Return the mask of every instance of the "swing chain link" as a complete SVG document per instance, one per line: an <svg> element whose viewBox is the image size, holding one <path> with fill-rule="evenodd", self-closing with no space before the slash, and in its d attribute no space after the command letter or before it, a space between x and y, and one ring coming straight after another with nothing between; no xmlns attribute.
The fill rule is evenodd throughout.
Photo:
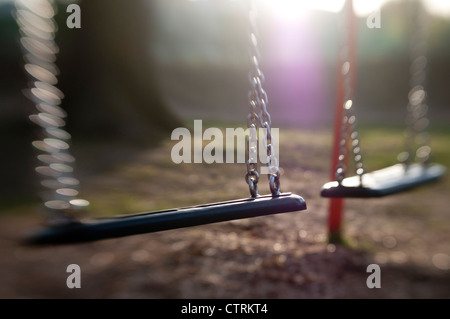
<svg viewBox="0 0 450 319"><path fill-rule="evenodd" d="M269 184L272 196L280 196L280 172L273 144L271 132L271 117L267 109L268 101L268 97L263 85L265 78L259 66L260 54L257 38L256 7L254 1L250 0L248 13L249 23L249 30L250 54L251 66L249 74L249 80L251 88L248 94L248 101L250 112L248 116L247 125L250 131L248 144L249 156L247 163L247 168L246 181L249 186L251 196L254 197L258 196L257 189L257 184L259 179L259 175L257 171L257 141L258 119L259 121L259 126L265 130L263 137L263 144L266 149L267 155L267 160Z"/></svg>
<svg viewBox="0 0 450 319"><path fill-rule="evenodd" d="M348 168L346 163L349 150L353 153L353 159L355 167L355 171L360 180L360 185L362 185L362 177L366 171L363 162L362 150L360 144L360 135L357 129L357 119L353 109L354 93L353 87L354 83L353 79L354 73L352 63L350 53L352 42L351 44L349 38L342 47L342 63L340 72L342 73L344 90L344 101L342 107L343 108L340 135L338 162L336 168L335 177L340 186L346 176ZM352 17L347 15L346 19L347 24ZM346 28L349 29L348 24Z"/></svg>
<svg viewBox="0 0 450 319"><path fill-rule="evenodd" d="M73 222L79 217L78 213L89 205L88 201L78 198L78 189L79 181L73 177L73 164L76 160L70 153L70 143L71 135L64 130L66 113L60 106L64 94L57 88L58 78L58 69L55 62L58 46L54 39L57 31L57 26L55 20L56 8L54 1L44 0L37 3L30 1L16 1L15 6L16 10L14 16L20 30L21 36L20 41L22 46L25 63L24 69L32 84L30 88L25 91L28 98L35 103L36 113L29 116L30 120L42 128L42 139L31 143L41 153L36 157L41 164L34 169L42 177L41 184L46 191L42 192L43 203L48 223L52 225L59 225ZM39 32L33 31L39 28ZM45 11L45 16L41 13Z"/></svg>
<svg viewBox="0 0 450 319"><path fill-rule="evenodd" d="M413 29L415 31L411 34L410 45L410 90L408 95L407 114L405 136L405 140L406 148L405 152L399 154L399 161L406 165L413 163L413 155L415 152L415 161L419 163L425 164L429 163L431 155L430 136L427 129L429 125L428 112L428 106L426 102L427 93L425 88L425 84L428 62L426 57L427 51L426 34L428 30L428 24L427 17L423 10L417 4L412 7L413 20L416 25Z"/></svg>

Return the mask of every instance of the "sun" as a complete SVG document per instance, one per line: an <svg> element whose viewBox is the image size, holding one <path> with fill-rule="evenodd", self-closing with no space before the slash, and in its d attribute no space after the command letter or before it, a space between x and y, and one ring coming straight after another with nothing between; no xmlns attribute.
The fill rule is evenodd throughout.
<svg viewBox="0 0 450 319"><path fill-rule="evenodd" d="M341 9L343 5L345 0L317 0L313 1L301 0L261 0L262 5L263 5L271 12L280 19L288 21L294 21L299 19L303 17L312 10L321 10L333 12L337 12Z"/></svg>
<svg viewBox="0 0 450 319"><path fill-rule="evenodd" d="M365 0L354 0L353 3L354 11L357 16L365 16L369 15L373 12L381 7L388 0L373 0L369 1Z"/></svg>
<svg viewBox="0 0 450 319"><path fill-rule="evenodd" d="M313 0L315 1L307 0L260 0L261 5L265 6L275 16L284 21L293 21L298 20L306 15L313 10L318 10L332 12L337 12L341 11L346 1L347 0ZM353 0L353 7L356 16L366 16L370 14L375 10L383 5L383 4L389 0ZM447 0L430 0L425 2L430 7L442 7L442 3L445 1L447 5L447 12L450 12L450 5Z"/></svg>

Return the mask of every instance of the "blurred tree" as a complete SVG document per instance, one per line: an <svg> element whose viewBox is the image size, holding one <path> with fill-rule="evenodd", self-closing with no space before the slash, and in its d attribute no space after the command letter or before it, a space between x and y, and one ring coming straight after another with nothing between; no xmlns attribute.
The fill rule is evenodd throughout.
<svg viewBox="0 0 450 319"><path fill-rule="evenodd" d="M72 134L74 142L81 140L106 139L115 141L120 139L127 143L137 143L149 146L169 137L172 130L181 125L177 117L168 109L157 85L154 61L150 52L150 47L154 33L152 2L141 0L132 1L112 0L80 1L81 13L81 29L69 29L66 25L66 19L70 14L65 11L69 2L57 0L58 12L55 18L59 26L56 41L60 48L56 63L61 70L58 86L65 94L62 106L68 113L68 131ZM4 205L8 203L16 203L36 197L38 179L33 168L37 164L30 141L42 138L39 129L29 121L28 115L35 113L34 104L26 99L21 92L27 85L22 56L20 49L18 27L11 14L14 10L14 1L0 4L0 58L0 145L6 155L0 157L1 176L0 191L0 202Z"/></svg>
<svg viewBox="0 0 450 319"><path fill-rule="evenodd" d="M81 1L81 29L68 29L65 24L70 13L66 13L66 4L60 3L58 19L59 31L57 40L61 49L59 60L61 69L60 88L67 94L63 105L69 114L69 130L76 135L90 138L101 136L106 137L123 138L131 142L150 142L170 136L167 132L171 132L175 127L180 126L180 122L166 105L157 84L156 64L150 50L156 27L153 16L152 1L138 0L132 2L124 0L97 0L95 1Z"/></svg>

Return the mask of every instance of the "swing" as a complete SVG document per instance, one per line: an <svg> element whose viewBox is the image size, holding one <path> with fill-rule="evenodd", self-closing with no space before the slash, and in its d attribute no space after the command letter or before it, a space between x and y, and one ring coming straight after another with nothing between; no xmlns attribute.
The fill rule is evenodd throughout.
<svg viewBox="0 0 450 319"><path fill-rule="evenodd" d="M321 197L336 198L354 197L359 198L380 197L408 190L414 187L429 183L437 180L444 175L446 168L442 165L430 162L431 149L428 143L426 128L429 122L426 116L427 108L425 101L426 94L423 83L426 75L425 38L425 26L424 16L415 15L417 20L415 34L412 40L410 74L412 87L409 93L407 139L406 138L407 150L398 156L400 163L381 169L367 173L363 164L359 134L356 129L356 117L353 110L352 73L350 69L354 64L351 58L354 54L354 39L352 26L348 26L349 40L347 52L340 75L343 79L344 85L344 101L341 111L342 116L341 121L338 160L335 173L336 180L324 184L321 191ZM353 153L356 175L347 178L347 168L346 161L348 152ZM415 163L411 160L415 141L422 137L422 143L417 147ZM347 10L347 20L351 24L352 10Z"/></svg>
<svg viewBox="0 0 450 319"><path fill-rule="evenodd" d="M76 213L89 206L89 202L77 197L79 181L73 176L73 163L75 159L70 153L70 134L64 130L66 114L60 105L63 94L57 87L57 68L55 62L58 48L53 39L57 29L54 17L55 12L52 1L44 0L38 2L26 1L17 1L15 17L21 32L21 42L26 63L25 69L33 82L33 86L26 94L36 105L38 113L30 116L31 120L42 128L44 138L31 144L43 153L37 156L42 165L35 168L43 178L41 183L47 190L43 206L49 215L48 224L44 229L33 232L26 240L31 244L56 244L86 242L179 228L253 217L306 210L306 203L302 197L294 194L280 192L280 172L270 130L271 120L267 108L268 101L266 92L262 87L264 76L259 66L259 53L256 38L256 13L254 5L249 7L249 39L251 54L251 69L249 76L251 87L248 100L250 112L246 123L249 129L247 171L245 179L250 191L250 197L246 198L181 208L95 219L81 220ZM257 186L259 179L257 163L257 130L259 126L265 129L263 137L267 152L270 195L259 195Z"/></svg>

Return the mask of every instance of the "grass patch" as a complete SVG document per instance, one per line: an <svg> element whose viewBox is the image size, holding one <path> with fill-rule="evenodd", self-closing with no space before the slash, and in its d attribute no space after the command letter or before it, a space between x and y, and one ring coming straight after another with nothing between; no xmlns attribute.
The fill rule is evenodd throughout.
<svg viewBox="0 0 450 319"><path fill-rule="evenodd" d="M88 197L92 204L92 211L102 215L104 211L108 215L189 205L199 200L203 202L217 198L228 199L247 196L247 188L244 182L245 164L173 164L170 159L170 152L175 141L168 141L153 149L125 148L125 152L135 152L109 170L100 169L97 173L94 169L89 171L88 181L82 181L82 191L89 195L80 197ZM314 174L321 172L321 176L328 175L331 153L332 134L330 129L304 130L280 128L280 165L286 173L310 170ZM396 164L396 157L403 147L403 126L375 126L371 125L360 127L364 159L368 171ZM450 140L450 127L439 127L432 130L432 147L436 162L446 165L450 164L450 150L447 145ZM12 199L0 202L0 214L17 213L37 204L36 198L25 202L21 199ZM202 128L217 127L224 131L234 123L205 122ZM450 181L445 177L439 186L439 192L450 191ZM96 179L98 175L105 177L97 179L95 186L88 185L89 179ZM116 148L115 153L122 151Z"/></svg>
<svg viewBox="0 0 450 319"><path fill-rule="evenodd" d="M361 145L363 152L363 160L368 170L376 170L397 163L397 155L401 152L405 150L404 131L404 126L382 126L369 125L360 127ZM447 166L450 161L450 150L448 147L450 139L450 127L439 127L430 131L431 136L432 160Z"/></svg>

